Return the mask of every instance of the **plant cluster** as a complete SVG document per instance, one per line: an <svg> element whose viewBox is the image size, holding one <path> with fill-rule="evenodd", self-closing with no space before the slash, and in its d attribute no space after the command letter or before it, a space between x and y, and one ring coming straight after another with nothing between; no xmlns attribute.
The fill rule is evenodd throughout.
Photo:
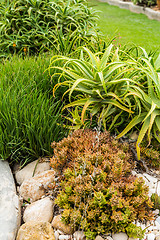
<svg viewBox="0 0 160 240"><path fill-rule="evenodd" d="M156 0L132 0L132 1L134 4L146 7L148 7L156 5Z"/></svg>
<svg viewBox="0 0 160 240"><path fill-rule="evenodd" d="M54 140L59 140L64 137L67 132L61 125L61 113L62 103L59 96L55 99L53 98L51 89L53 85L48 80L49 76L47 72L42 75L42 74L49 63L49 57L45 56L37 57L39 58L33 57L23 59L15 55L12 60L1 63L0 68L0 112L0 160L7 160L11 163L16 161L24 164L29 161L37 158L40 156L45 156L51 154L52 150L49 144Z"/></svg>
<svg viewBox="0 0 160 240"><path fill-rule="evenodd" d="M111 137L108 132L100 133L96 131L86 130L77 130L66 138L57 143L53 141L52 146L54 150L54 155L51 159L51 165L57 172L58 176L61 181L60 185L61 189L56 199L56 203L63 209L62 219L66 224L70 224L75 230L79 229L83 229L88 239L95 239L96 234L104 234L110 232L115 232L126 231L130 237L142 238L144 233L141 228L132 223L137 219L141 221L153 218L152 217L151 209L152 205L147 195L148 187L144 185L143 179L133 176L131 172L131 164L128 162L131 161L131 156L128 145L119 143L119 142Z"/></svg>
<svg viewBox="0 0 160 240"><path fill-rule="evenodd" d="M58 56L54 56L51 60L50 68L56 70L52 77L59 76L59 83L56 84L53 91L55 92L59 86L67 86L68 90L64 92L64 97L67 93L70 103L64 107L67 108L72 108L76 106L81 107L81 123L84 124L84 115L86 111L92 116L99 116L99 122L102 121L104 128L112 129L117 131L117 133L121 132L117 137L119 138L124 135L137 125L140 130L136 146L137 150L138 158L140 158L140 145L146 133L150 144L152 138L155 138L160 143L160 107L159 103L160 97L160 77L159 73L160 67L160 55L155 59L147 54L145 50L141 48L133 48L123 51L123 49L114 48L112 44L107 47L105 51L95 53L85 47L81 47L80 56L81 57L77 58ZM60 66L57 66L56 62L60 63Z"/></svg>
<svg viewBox="0 0 160 240"><path fill-rule="evenodd" d="M153 193L151 196L151 200L153 203L154 210L155 209L159 209L160 211L160 195L159 197L157 193Z"/></svg>
<svg viewBox="0 0 160 240"><path fill-rule="evenodd" d="M60 53L64 47L65 40L69 43L70 48L73 49L77 46L78 40L82 42L84 37L89 37L92 33L91 29L95 26L95 11L88 7L86 1L72 0L58 0L54 1L48 0L11 0L0 3L0 49L1 57L6 55L8 53L23 53L24 55L33 53L35 54L41 51L46 51L54 49Z"/></svg>

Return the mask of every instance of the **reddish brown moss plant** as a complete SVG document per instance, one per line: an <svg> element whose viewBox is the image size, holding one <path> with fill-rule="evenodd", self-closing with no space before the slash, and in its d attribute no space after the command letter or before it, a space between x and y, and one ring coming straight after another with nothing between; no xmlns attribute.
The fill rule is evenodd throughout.
<svg viewBox="0 0 160 240"><path fill-rule="evenodd" d="M129 151L129 147L125 144L122 144L112 138L107 131L98 136L97 133L90 130L78 130L58 143L53 142L52 146L54 149L54 155L51 161L51 165L57 172L61 180L61 190L57 197L56 202L64 211L62 215L63 221L73 226L75 230L80 228L84 230L87 237L91 239L95 238L96 234L103 234L109 232L115 232L126 231L130 237L142 237L143 233L140 227L138 227L132 223L135 220L148 220L152 218L151 208L152 204L147 194L148 192L148 187L144 185L144 183L142 179L134 177L131 173L131 155Z"/></svg>

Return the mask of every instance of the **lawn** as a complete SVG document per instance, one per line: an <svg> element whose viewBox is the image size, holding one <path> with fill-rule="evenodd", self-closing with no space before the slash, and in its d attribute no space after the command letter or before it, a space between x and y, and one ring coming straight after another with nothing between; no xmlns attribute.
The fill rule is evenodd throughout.
<svg viewBox="0 0 160 240"><path fill-rule="evenodd" d="M116 42L123 44L133 44L139 45L143 47L149 51L150 50L156 50L156 49L160 50L160 23L156 20L149 20L146 15L133 13L128 10L124 9L120 9L120 8L116 6L112 6L106 3L97 1L98 0L89 0L91 4L96 10L100 11L99 16L98 25L105 36L110 38L115 36L119 36Z"/></svg>

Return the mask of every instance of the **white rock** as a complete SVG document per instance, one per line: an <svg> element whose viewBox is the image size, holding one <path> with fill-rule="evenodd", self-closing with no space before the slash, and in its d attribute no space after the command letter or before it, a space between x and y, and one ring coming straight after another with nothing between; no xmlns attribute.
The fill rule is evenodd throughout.
<svg viewBox="0 0 160 240"><path fill-rule="evenodd" d="M132 171L134 170L131 171L133 176L136 176L137 175L136 171Z"/></svg>
<svg viewBox="0 0 160 240"><path fill-rule="evenodd" d="M113 240L128 240L128 237L126 233L124 233L120 232L122 233L117 233L112 235Z"/></svg>
<svg viewBox="0 0 160 240"><path fill-rule="evenodd" d="M33 202L37 200L41 199L42 196L44 196L48 186L49 185L54 182L55 176L55 171L53 170L49 170L42 173L37 175L37 176L30 178L30 179L23 182L20 188L20 194L26 201L30 200L30 202Z"/></svg>
<svg viewBox="0 0 160 240"><path fill-rule="evenodd" d="M157 235L155 239L158 240L160 240L160 235Z"/></svg>
<svg viewBox="0 0 160 240"><path fill-rule="evenodd" d="M54 202L48 197L47 197L33 203L26 207L25 211L24 212L23 218L24 222L33 221L39 222L37 221L44 222L51 222L53 217L53 206Z"/></svg>
<svg viewBox="0 0 160 240"><path fill-rule="evenodd" d="M22 169L16 172L15 177L18 184L20 185L24 182L23 181L30 179L30 178L33 177L33 173L34 175L35 176L41 173L50 169L50 164L47 158L41 158L37 160L30 163Z"/></svg>
<svg viewBox="0 0 160 240"><path fill-rule="evenodd" d="M58 240L59 239L59 235L58 231L54 231L55 240Z"/></svg>
<svg viewBox="0 0 160 240"><path fill-rule="evenodd" d="M59 240L68 240L72 239L72 236L70 235L60 235L59 238Z"/></svg>
<svg viewBox="0 0 160 240"><path fill-rule="evenodd" d="M147 240L155 240L155 235L153 233L149 233L148 235L147 233Z"/></svg>
<svg viewBox="0 0 160 240"><path fill-rule="evenodd" d="M0 240L10 240L15 239L17 231L20 225L21 217L21 211L20 202L18 197L16 193L16 189L15 184L11 170L9 165L7 161L1 161L0 159L0 180L1 178L0 185Z"/></svg>
<svg viewBox="0 0 160 240"><path fill-rule="evenodd" d="M113 238L109 236L108 235L106 239L109 240L113 240Z"/></svg>
<svg viewBox="0 0 160 240"><path fill-rule="evenodd" d="M155 219L155 224L158 231L160 231L160 223L156 220Z"/></svg>
<svg viewBox="0 0 160 240"><path fill-rule="evenodd" d="M84 240L85 239L85 235L83 231L76 231L75 233L74 231L73 237L77 240Z"/></svg>
<svg viewBox="0 0 160 240"><path fill-rule="evenodd" d="M154 177L146 173L143 173L143 176L147 178L147 180L153 183L157 183L157 179Z"/></svg>
<svg viewBox="0 0 160 240"><path fill-rule="evenodd" d="M159 209L157 209L153 211L154 216L158 215L159 213Z"/></svg>
<svg viewBox="0 0 160 240"><path fill-rule="evenodd" d="M62 231L58 229L57 228L57 233L58 231L59 235L64 235L66 234Z"/></svg>
<svg viewBox="0 0 160 240"><path fill-rule="evenodd" d="M160 195L160 181L158 181L157 189L157 193L159 197Z"/></svg>
<svg viewBox="0 0 160 240"><path fill-rule="evenodd" d="M104 240L104 238L103 238L99 235L97 235L95 239L96 240Z"/></svg>

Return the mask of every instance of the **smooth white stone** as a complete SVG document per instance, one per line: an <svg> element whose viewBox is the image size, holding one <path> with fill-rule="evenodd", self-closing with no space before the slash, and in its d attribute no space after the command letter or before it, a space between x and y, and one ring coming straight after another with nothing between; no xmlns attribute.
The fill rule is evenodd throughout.
<svg viewBox="0 0 160 240"><path fill-rule="evenodd" d="M149 233L148 235L147 233L147 240L155 240L155 235L153 233Z"/></svg>
<svg viewBox="0 0 160 240"><path fill-rule="evenodd" d="M26 180L31 179L29 178L33 177L33 173L34 173L34 177L35 176L41 173L50 169L50 166L49 159L45 158L41 158L39 159L34 161L25 166L24 168L16 172L15 177L18 184L20 185ZM34 172L35 170L35 174Z"/></svg>
<svg viewBox="0 0 160 240"><path fill-rule="evenodd" d="M58 231L54 231L55 240L58 240L59 239L59 235Z"/></svg>
<svg viewBox="0 0 160 240"><path fill-rule="evenodd" d="M158 240L160 240L160 235L157 235L155 239Z"/></svg>
<svg viewBox="0 0 160 240"><path fill-rule="evenodd" d="M64 235L66 234L62 231L58 229L57 228L57 233L58 231L59 235Z"/></svg>
<svg viewBox="0 0 160 240"><path fill-rule="evenodd" d="M148 180L149 181L155 183L157 183L157 179L155 177L148 175L150 174L144 173L143 172L143 176L145 176Z"/></svg>
<svg viewBox="0 0 160 240"><path fill-rule="evenodd" d="M113 240L113 238L109 236L108 235L106 239L109 240Z"/></svg>
<svg viewBox="0 0 160 240"><path fill-rule="evenodd" d="M113 240L128 240L128 237L126 233L124 233L120 232L122 233L117 233L112 235Z"/></svg>
<svg viewBox="0 0 160 240"><path fill-rule="evenodd" d="M70 235L60 235L59 238L59 240L69 240L73 237Z"/></svg>
<svg viewBox="0 0 160 240"><path fill-rule="evenodd" d="M33 203L26 207L25 212L24 210L23 218L24 222L33 221L47 222L51 222L53 218L53 208L54 202L48 197L47 197Z"/></svg>
<svg viewBox="0 0 160 240"><path fill-rule="evenodd" d="M99 235L97 235L95 239L96 240L104 240L104 238L103 238ZM80 238L80 240L81 240L81 239Z"/></svg>
<svg viewBox="0 0 160 240"><path fill-rule="evenodd" d="M160 182L159 180L157 187L157 193L159 197L160 195Z"/></svg>
<svg viewBox="0 0 160 240"><path fill-rule="evenodd" d="M160 232L160 224L156 219L155 223L157 230L159 230Z"/></svg>
<svg viewBox="0 0 160 240"><path fill-rule="evenodd" d="M83 231L76 231L75 233L74 231L73 237L77 240L84 240L85 239L85 235Z"/></svg>

